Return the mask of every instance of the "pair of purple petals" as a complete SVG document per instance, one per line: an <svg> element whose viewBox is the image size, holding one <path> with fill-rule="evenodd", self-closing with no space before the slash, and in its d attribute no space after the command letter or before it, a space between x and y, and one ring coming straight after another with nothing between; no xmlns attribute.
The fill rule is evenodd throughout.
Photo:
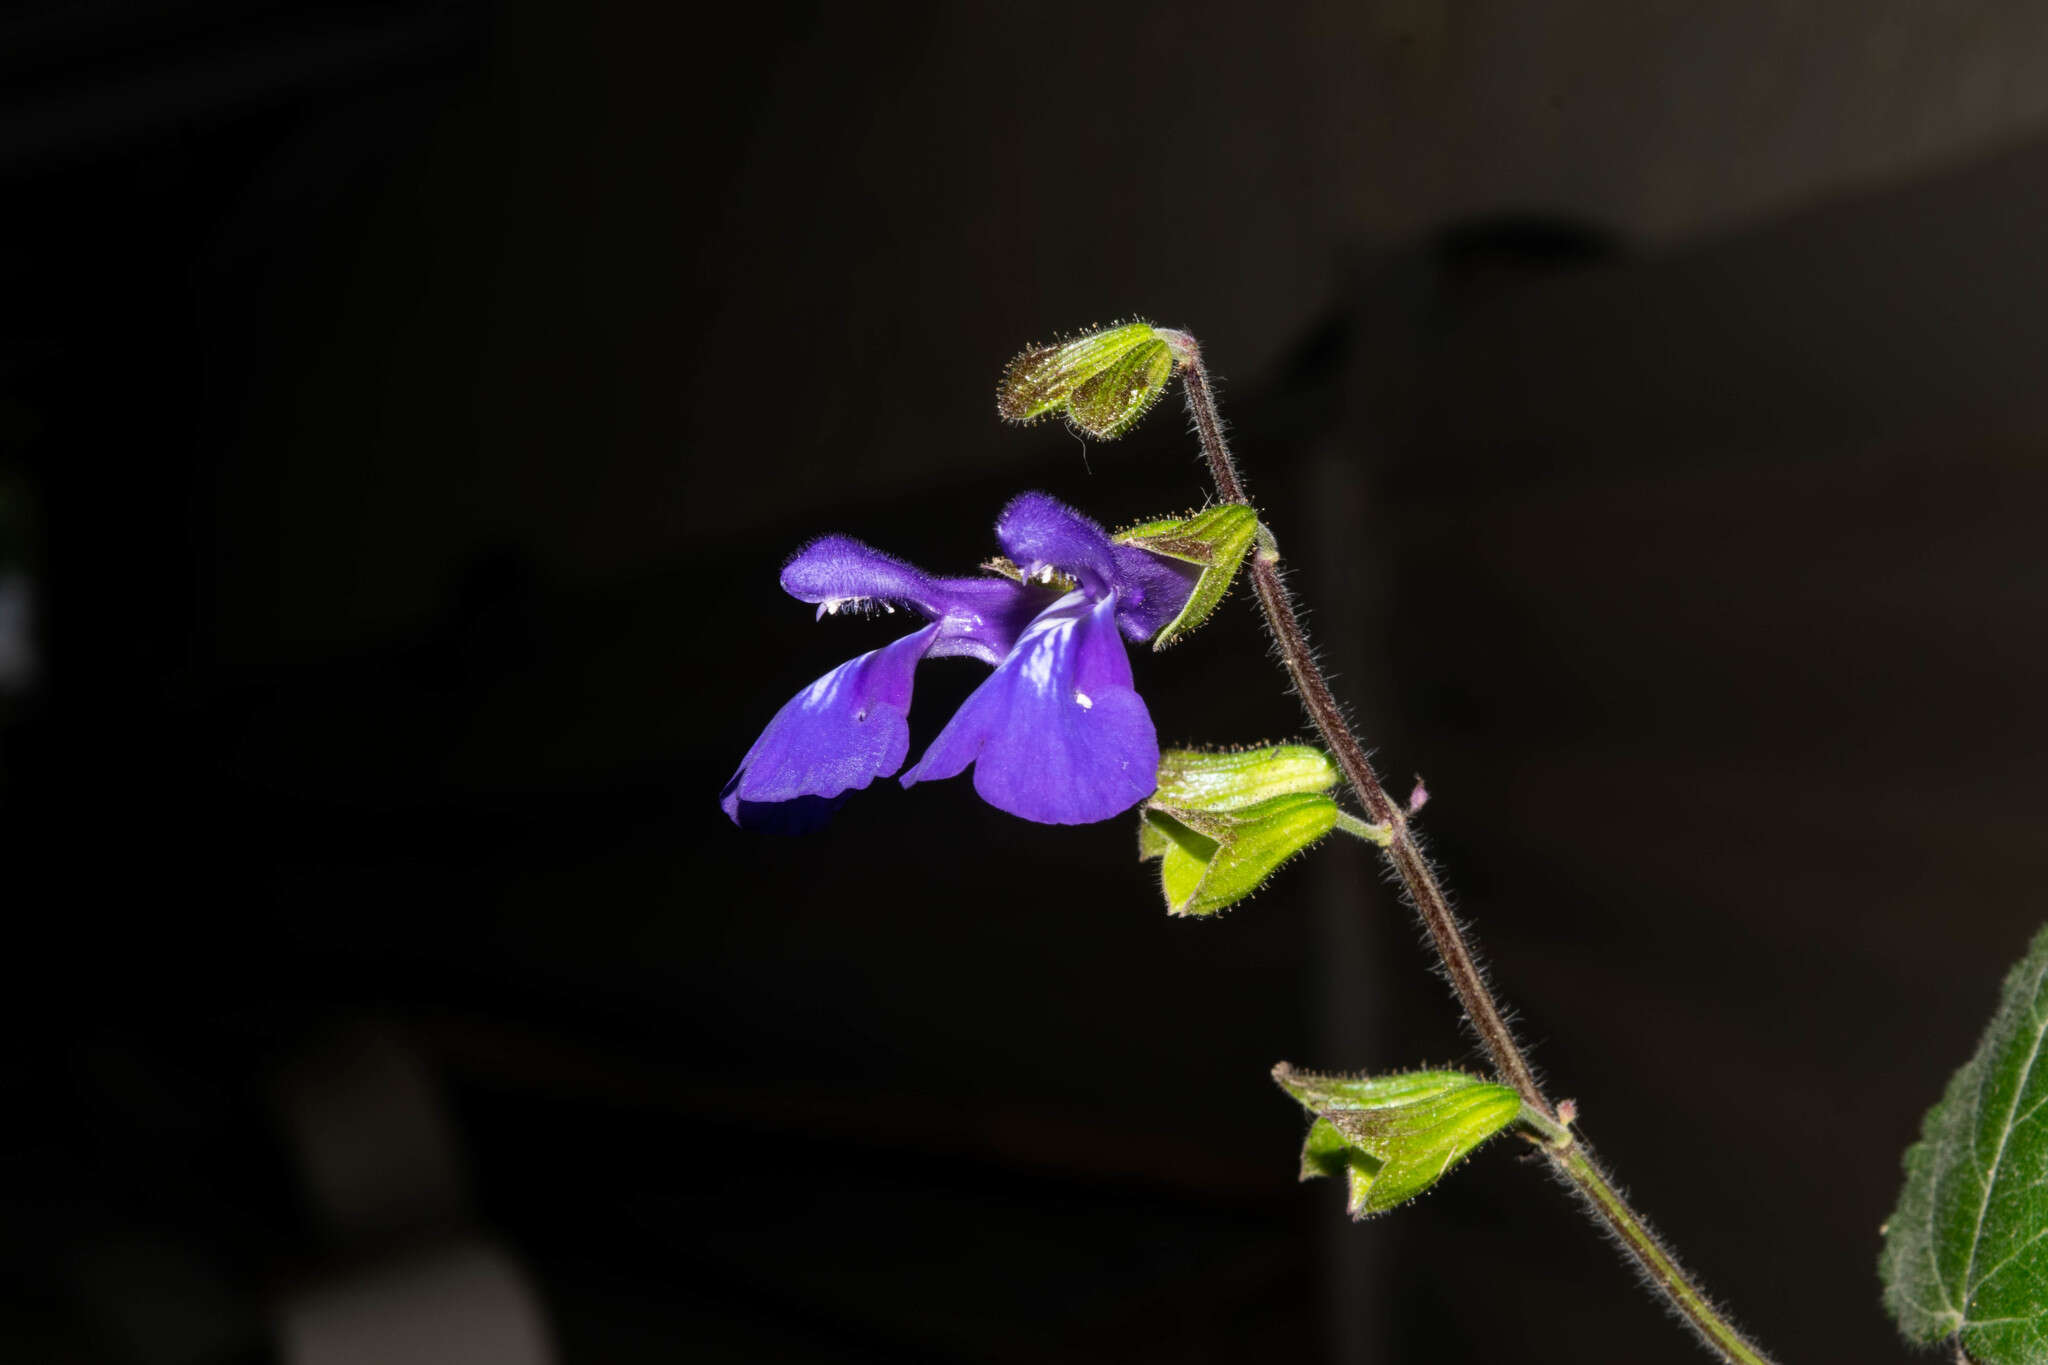
<svg viewBox="0 0 2048 1365"><path fill-rule="evenodd" d="M845 610L908 609L929 623L915 632L840 665L786 703L754 743L721 793L721 808L738 826L798 830L818 825L851 792L900 769L909 751L908 715L916 666L926 658L967 655L994 667L900 781L905 785L955 776L973 764L975 789L990 805L1039 823L1078 824L1112 818L1155 790L1159 748L1148 709L1135 691L1122 639L1147 640L1181 613L1200 573L1196 566L1113 542L1097 523L1043 493L1024 493L1007 505L996 523L996 538L1025 581L1002 577L936 578L851 538L828 535L804 547L782 570L782 587L826 615Z"/></svg>

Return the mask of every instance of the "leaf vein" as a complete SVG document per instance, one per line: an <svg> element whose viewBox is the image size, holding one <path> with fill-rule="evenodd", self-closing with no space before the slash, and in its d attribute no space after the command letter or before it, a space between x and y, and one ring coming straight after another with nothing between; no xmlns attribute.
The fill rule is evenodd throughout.
<svg viewBox="0 0 2048 1365"><path fill-rule="evenodd" d="M2020 1255L2035 1243L2048 1236L2048 1226L2044 1226L2024 1241L2010 1253L1981 1275L1971 1290L1972 1295L1984 1285L1989 1283L2001 1271L2016 1261ZM1986 1320L1974 1318L1973 1322L1980 1325Z"/></svg>
<svg viewBox="0 0 2048 1365"><path fill-rule="evenodd" d="M1999 1134L1997 1149L1990 1167L1983 1175L1983 1188L1972 1232L1969 1252L1960 1286L1965 1306L1974 1294L1976 1285L1973 1274L1985 1219L1988 1213L1999 1172L2005 1157L2014 1123L2012 1116L2031 1083L2033 1073L2041 1055L2043 1038L2048 1036L2048 1015L2037 1020L2031 1008L2027 1016L2036 1027L2026 1066L2016 1086ZM1995 1070L1991 1065L1981 1071L1979 1095ZM2044 978L2048 978L2048 968L2036 975L2034 989L2038 1001L2038 993ZM1974 1157L1975 1145L1974 1138L1971 1145Z"/></svg>
<svg viewBox="0 0 2048 1365"><path fill-rule="evenodd" d="M2016 1128L2022 1126L2027 1122L2038 1112L2048 1105L2048 1093L2044 1093L2042 1097L2030 1106L2026 1112L2013 1120L2012 1126Z"/></svg>

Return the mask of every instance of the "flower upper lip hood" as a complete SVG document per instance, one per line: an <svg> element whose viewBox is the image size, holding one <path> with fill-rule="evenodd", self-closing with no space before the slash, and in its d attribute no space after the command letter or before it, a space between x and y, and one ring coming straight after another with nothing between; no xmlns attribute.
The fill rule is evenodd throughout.
<svg viewBox="0 0 2048 1365"><path fill-rule="evenodd" d="M965 655L993 665L1000 663L1033 613L1033 602L1012 583L997 577L936 578L897 558L845 536L827 535L810 542L785 564L780 581L785 591L799 600L819 605L819 617L845 610L904 605L940 627L927 653L934 657Z"/></svg>
<svg viewBox="0 0 2048 1365"><path fill-rule="evenodd" d="M926 620L924 627L834 668L782 706L721 792L721 807L737 825L803 828L822 820L849 792L900 769L908 752L908 717L916 665L926 657L966 656L995 668L902 779L904 785L956 775L972 764L977 792L996 807L1042 823L1086 823L1113 817L1149 795L1155 784L1159 748L1148 710L1135 691L1121 636L1144 641L1179 614L1195 584L1191 567L1135 547L1118 545L1090 518L1042 493L1024 493L1007 504L997 522L996 537L1023 577L941 578L847 536L829 535L810 542L784 566L784 590L825 614L902 607Z"/></svg>
<svg viewBox="0 0 2048 1365"><path fill-rule="evenodd" d="M1199 571L1192 565L1132 546L1115 544L1094 521L1043 493L1027 492L1012 500L997 519L996 536L1008 555L1028 579L1047 566L1074 578L1092 598L1116 597L1118 626L1133 641L1146 641L1178 615L1193 589Z"/></svg>

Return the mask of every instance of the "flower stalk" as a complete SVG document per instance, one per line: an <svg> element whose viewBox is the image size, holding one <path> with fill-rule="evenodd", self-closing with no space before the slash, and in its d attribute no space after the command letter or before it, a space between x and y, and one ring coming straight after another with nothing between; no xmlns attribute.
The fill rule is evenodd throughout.
<svg viewBox="0 0 2048 1365"><path fill-rule="evenodd" d="M1484 1047L1499 1079L1521 1096L1521 1120L1557 1175L1578 1193L1592 1215L1611 1230L1657 1292L1721 1358L1738 1365L1771 1365L1770 1361L1726 1319L1633 1210L1544 1095L1466 941L1441 884L1409 828L1404 810L1389 797L1332 693L1314 655L1268 541L1246 561L1266 621L1298 696L1370 823L1386 832L1380 842L1425 926L1466 1017ZM1175 358L1198 439L1221 501L1250 505L1250 499L1227 442L1210 379L1197 342L1187 333L1158 329Z"/></svg>

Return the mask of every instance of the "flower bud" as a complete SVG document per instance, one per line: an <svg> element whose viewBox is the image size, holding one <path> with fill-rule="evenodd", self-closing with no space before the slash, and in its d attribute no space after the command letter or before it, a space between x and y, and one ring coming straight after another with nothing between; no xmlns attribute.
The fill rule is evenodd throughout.
<svg viewBox="0 0 2048 1365"><path fill-rule="evenodd" d="M1348 1207L1355 1219L1382 1212L1421 1194L1467 1155L1515 1121L1522 1105L1513 1089L1453 1071L1421 1071L1374 1078L1329 1076L1298 1072L1283 1062L1272 1073L1279 1085L1316 1117L1303 1146L1301 1179L1340 1175L1349 1181Z"/></svg>
<svg viewBox="0 0 2048 1365"><path fill-rule="evenodd" d="M1230 812L1214 813L1146 809L1140 833L1140 860L1160 859L1162 888L1170 915L1209 915L1251 896L1282 864L1326 835L1337 824L1337 804L1325 795L1299 794L1278 797Z"/></svg>
<svg viewBox="0 0 2048 1365"><path fill-rule="evenodd" d="M1236 810L1281 795L1328 792L1340 777L1334 764L1324 752L1308 745L1276 745L1233 751L1163 750L1157 776L1158 788L1148 804L1163 808L1218 812Z"/></svg>
<svg viewBox="0 0 2048 1365"><path fill-rule="evenodd" d="M998 415L1010 422L1029 423L1054 414L1063 415L1075 429L1102 439L1116 439L1134 426L1164 392L1175 370L1172 350L1152 325L1139 321L1096 331L1068 341L1027 350L1011 361L997 390Z"/></svg>
<svg viewBox="0 0 2048 1365"><path fill-rule="evenodd" d="M1170 915L1209 915L1252 895L1284 862L1321 839L1339 822L1339 807L1325 792L1338 780L1334 766L1321 751L1297 744L1228 752L1168 750L1161 753L1156 789L1141 814L1139 859L1161 861L1161 886Z"/></svg>

